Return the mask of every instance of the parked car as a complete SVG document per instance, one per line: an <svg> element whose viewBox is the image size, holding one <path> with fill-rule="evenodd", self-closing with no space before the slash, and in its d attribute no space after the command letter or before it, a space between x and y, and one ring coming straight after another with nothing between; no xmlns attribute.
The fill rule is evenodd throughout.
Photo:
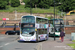
<svg viewBox="0 0 75 50"><path fill-rule="evenodd" d="M20 31L19 30L13 31L15 30L9 30L5 32L5 35L19 35L20 33Z"/></svg>

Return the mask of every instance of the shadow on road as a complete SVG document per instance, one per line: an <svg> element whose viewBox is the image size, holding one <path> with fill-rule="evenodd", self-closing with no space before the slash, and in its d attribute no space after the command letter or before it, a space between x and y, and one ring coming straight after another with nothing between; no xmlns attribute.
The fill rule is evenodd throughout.
<svg viewBox="0 0 75 50"><path fill-rule="evenodd" d="M22 41L18 40L19 43L37 43L33 41Z"/></svg>
<svg viewBox="0 0 75 50"><path fill-rule="evenodd" d="M59 36L54 36L57 38L61 37ZM49 36L52 38L53 38L55 37L53 36Z"/></svg>
<svg viewBox="0 0 75 50"><path fill-rule="evenodd" d="M19 43L34 43L45 42L43 41L45 40L36 42L34 41L22 41L18 40Z"/></svg>

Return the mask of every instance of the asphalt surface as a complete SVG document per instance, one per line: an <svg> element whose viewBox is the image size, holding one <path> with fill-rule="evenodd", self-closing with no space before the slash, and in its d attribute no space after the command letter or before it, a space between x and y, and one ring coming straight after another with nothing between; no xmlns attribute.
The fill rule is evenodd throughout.
<svg viewBox="0 0 75 50"><path fill-rule="evenodd" d="M43 43L47 44L46 43L48 44L48 42L54 42L54 39L53 37L48 37L50 38L46 41L42 41L38 43L32 42L19 42L19 35L0 35L0 50L42 50L43 46L42 47ZM64 39L66 40L70 40L71 39L71 35L69 34L67 34ZM57 39L56 40L56 41L59 40L59 37L54 38ZM44 46L45 46L45 45L44 44ZM49 48L49 50L50 50L50 49Z"/></svg>

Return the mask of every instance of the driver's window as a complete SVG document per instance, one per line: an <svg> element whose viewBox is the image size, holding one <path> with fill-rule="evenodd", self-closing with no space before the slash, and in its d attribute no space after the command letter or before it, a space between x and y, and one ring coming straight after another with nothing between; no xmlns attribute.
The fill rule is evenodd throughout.
<svg viewBox="0 0 75 50"><path fill-rule="evenodd" d="M51 32L54 32L54 28L51 28Z"/></svg>

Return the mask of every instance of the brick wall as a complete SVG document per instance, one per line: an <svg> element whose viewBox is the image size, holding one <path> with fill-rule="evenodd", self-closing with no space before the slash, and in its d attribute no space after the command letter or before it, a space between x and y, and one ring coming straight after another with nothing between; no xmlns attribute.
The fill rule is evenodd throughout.
<svg viewBox="0 0 75 50"><path fill-rule="evenodd" d="M0 19L0 24L3 24L1 23L6 22L8 24L15 24L16 22L16 24L20 22L20 20L3 20L5 21L1 20Z"/></svg>
<svg viewBox="0 0 75 50"><path fill-rule="evenodd" d="M5 34L5 32L9 30L13 30L15 28L0 28L0 34ZM18 28L16 28L16 30L21 30Z"/></svg>
<svg viewBox="0 0 75 50"><path fill-rule="evenodd" d="M75 32L75 27L65 27L65 33L68 34L72 34L70 33ZM6 34L4 33L8 30L13 30L15 28L0 28L0 34ZM20 30L20 28L16 28L16 30Z"/></svg>
<svg viewBox="0 0 75 50"><path fill-rule="evenodd" d="M68 34L72 34L70 33L75 32L75 27L65 27L65 33Z"/></svg>

